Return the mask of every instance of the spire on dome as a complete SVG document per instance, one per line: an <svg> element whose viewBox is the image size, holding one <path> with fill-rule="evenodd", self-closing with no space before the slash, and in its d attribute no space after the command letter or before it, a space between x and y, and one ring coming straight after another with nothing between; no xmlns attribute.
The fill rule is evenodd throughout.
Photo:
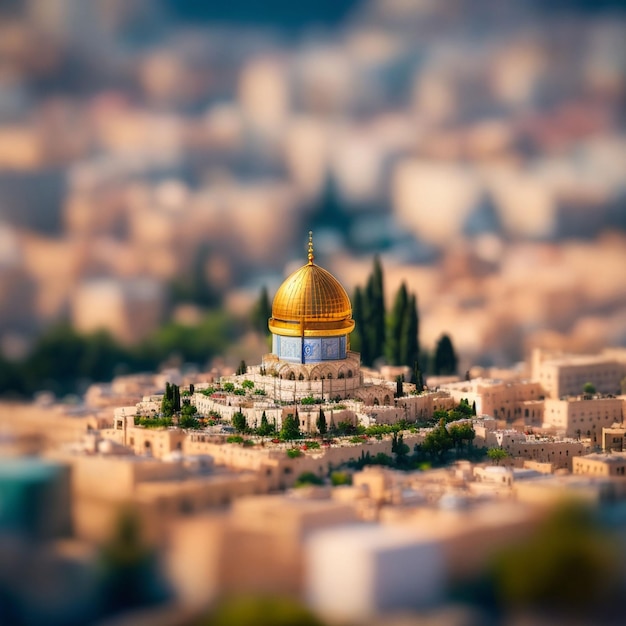
<svg viewBox="0 0 626 626"><path fill-rule="evenodd" d="M308 265L312 265L314 260L313 241L313 235L312 231L309 231L308 252Z"/></svg>

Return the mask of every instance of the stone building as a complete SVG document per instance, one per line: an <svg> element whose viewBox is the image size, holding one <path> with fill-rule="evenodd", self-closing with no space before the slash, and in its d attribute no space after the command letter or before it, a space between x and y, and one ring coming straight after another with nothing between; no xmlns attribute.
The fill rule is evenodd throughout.
<svg viewBox="0 0 626 626"><path fill-rule="evenodd" d="M305 398L315 398L323 402L338 401L348 398L360 401L367 406L395 406L394 398L395 384L383 379L372 379L363 375L359 354L350 350L349 336L355 327L350 300L344 288L332 274L315 264L312 237L310 233L308 248L308 262L286 278L276 293L272 305L272 316L267 323L272 336L272 352L263 356L261 365L249 367L245 375L223 377L222 382L240 383L245 379L252 381L257 392L276 402L299 402Z"/></svg>
<svg viewBox="0 0 626 626"><path fill-rule="evenodd" d="M583 392L583 386L588 382L593 384L599 393L614 394L620 393L621 382L626 376L626 350L611 350L599 355L579 355L557 354L535 349L532 355L532 379L539 382L545 391L548 397L556 399L571 395L576 395Z"/></svg>
<svg viewBox="0 0 626 626"><path fill-rule="evenodd" d="M616 423L620 424L623 419L623 402L621 398L604 397L578 396L560 400L546 400L544 411L544 427L554 428L559 432L563 432L565 437L589 437L595 443L600 441L603 428L610 427Z"/></svg>
<svg viewBox="0 0 626 626"><path fill-rule="evenodd" d="M626 476L626 453L612 452L614 453L596 453L574 459L572 473L594 476L608 476L612 477L617 476L622 477Z"/></svg>
<svg viewBox="0 0 626 626"><path fill-rule="evenodd" d="M464 399L468 401L470 405L475 404L477 415L486 415L509 421L520 419L530 422L537 419L535 415L541 413L541 401L544 396L544 392L539 381L521 380L508 381L491 379L478 378L470 381L464 381L447 384L440 386L447 391L457 403Z"/></svg>

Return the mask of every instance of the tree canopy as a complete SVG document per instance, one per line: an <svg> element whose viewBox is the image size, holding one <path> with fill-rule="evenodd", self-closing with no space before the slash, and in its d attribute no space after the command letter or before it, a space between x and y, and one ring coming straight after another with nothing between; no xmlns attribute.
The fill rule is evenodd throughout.
<svg viewBox="0 0 626 626"><path fill-rule="evenodd" d="M433 368L435 375L449 375L456 374L457 370L457 356L453 346L451 338L447 334L443 334L438 341L436 345L433 366Z"/></svg>

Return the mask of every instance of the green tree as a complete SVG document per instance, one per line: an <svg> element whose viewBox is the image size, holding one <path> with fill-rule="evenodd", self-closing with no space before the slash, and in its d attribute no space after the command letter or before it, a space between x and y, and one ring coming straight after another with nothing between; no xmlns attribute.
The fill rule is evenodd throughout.
<svg viewBox="0 0 626 626"><path fill-rule="evenodd" d="M181 415L179 420L179 424L180 428L189 429L197 429L201 428L200 422L196 416L197 410L195 406L187 404L184 404L181 411Z"/></svg>
<svg viewBox="0 0 626 626"><path fill-rule="evenodd" d="M403 350L402 345L406 339L403 335L404 325L408 302L408 297L406 285L403 281L396 294L393 305L387 320L387 330L385 346L385 353L388 363L392 365L402 365L401 359Z"/></svg>
<svg viewBox="0 0 626 626"><path fill-rule="evenodd" d="M386 327L384 296L383 274L380 259L377 254L374 259L373 269L366 284L363 300L363 318L360 330L362 343L362 359L365 365L371 366L374 361L385 354L385 325ZM363 359L363 353L365 353L367 360Z"/></svg>
<svg viewBox="0 0 626 626"><path fill-rule="evenodd" d="M404 395L403 390L404 375L399 375L397 376L396 377L396 386L395 397L398 398L402 397Z"/></svg>
<svg viewBox="0 0 626 626"><path fill-rule="evenodd" d="M241 387L244 389L248 390L252 390L254 387L255 386L253 381L247 379L243 381L242 380Z"/></svg>
<svg viewBox="0 0 626 626"><path fill-rule="evenodd" d="M177 412L181 410L181 402L180 389L178 385L172 385L172 390L174 411Z"/></svg>
<svg viewBox="0 0 626 626"><path fill-rule="evenodd" d="M223 390L227 393L233 393L235 389L235 387L234 383L230 382L225 382L222 386Z"/></svg>
<svg viewBox="0 0 626 626"><path fill-rule="evenodd" d="M300 437L299 424L298 418L289 412L283 420L280 432L280 439L287 441L299 438Z"/></svg>
<svg viewBox="0 0 626 626"><path fill-rule="evenodd" d="M453 448L453 441L445 425L445 420L442 419L434 429L426 435L422 444L422 450L440 461L442 461L447 452Z"/></svg>
<svg viewBox="0 0 626 626"><path fill-rule="evenodd" d="M451 339L447 334L443 334L438 341L436 346L434 360L434 371L435 375L451 375L456 373L457 369L457 357Z"/></svg>
<svg viewBox="0 0 626 626"><path fill-rule="evenodd" d="M327 423L325 415L323 408L320 407L320 411L316 421L316 426L319 434L323 436L327 433Z"/></svg>
<svg viewBox="0 0 626 626"><path fill-rule="evenodd" d="M239 432L243 432L247 430L247 421L245 415L240 411L236 411L233 415L231 422L233 427Z"/></svg>
<svg viewBox="0 0 626 626"><path fill-rule="evenodd" d="M270 424L267 418L265 410L262 413L260 425L257 430L257 433L261 436L269 436L275 432L273 424Z"/></svg>
<svg viewBox="0 0 626 626"><path fill-rule="evenodd" d="M501 448L497 447L493 447L488 449L487 454L488 458L493 461L495 465L500 465L501 461L509 456L508 452Z"/></svg>
<svg viewBox="0 0 626 626"><path fill-rule="evenodd" d="M596 393L596 389L595 385L591 382L586 382L583 386L583 393L587 395L592 395Z"/></svg>
<svg viewBox="0 0 626 626"><path fill-rule="evenodd" d="M419 361L416 359L414 362L413 374L414 382L416 386L416 390L418 394L422 393L424 390L424 383L423 374L420 368Z"/></svg>
<svg viewBox="0 0 626 626"><path fill-rule="evenodd" d="M472 445L472 443L475 438L476 434L474 429L471 423L466 422L460 426L460 432L461 442L466 442L469 450Z"/></svg>
<svg viewBox="0 0 626 626"><path fill-rule="evenodd" d="M392 444L391 449L392 453L396 454L397 461L402 459L402 458L407 456L410 451L410 449L408 445L403 442L403 433L394 432L392 436Z"/></svg>
<svg viewBox="0 0 626 626"><path fill-rule="evenodd" d="M267 288L265 284L261 289L259 297L254 306L251 313L251 320L253 329L263 335L269 334L268 325L269 318L271 317L271 306Z"/></svg>
<svg viewBox="0 0 626 626"><path fill-rule="evenodd" d="M464 422L466 423L454 423L449 425L448 430L453 442L453 447L459 452L464 442L467 442L468 450L471 445L471 443L475 437L475 431L470 423Z"/></svg>
<svg viewBox="0 0 626 626"><path fill-rule="evenodd" d="M369 363L370 359L369 348L369 344L365 335L366 328L365 326L364 297L361 287L356 286L352 300L352 313L355 324L355 329L350 336L350 341L351 349L361 354L362 363Z"/></svg>
<svg viewBox="0 0 626 626"><path fill-rule="evenodd" d="M161 413L166 417L171 417L174 412L174 404L173 400L169 399L164 394L161 404Z"/></svg>
<svg viewBox="0 0 626 626"><path fill-rule="evenodd" d="M417 308L417 300L415 294L410 294L405 311L402 328L402 334L403 340L401 344L400 357L400 364L409 366L418 360L419 356L419 320Z"/></svg>
<svg viewBox="0 0 626 626"><path fill-rule="evenodd" d="M184 402L181 408L181 415L192 415L190 416L197 414L197 406L193 405L188 401Z"/></svg>

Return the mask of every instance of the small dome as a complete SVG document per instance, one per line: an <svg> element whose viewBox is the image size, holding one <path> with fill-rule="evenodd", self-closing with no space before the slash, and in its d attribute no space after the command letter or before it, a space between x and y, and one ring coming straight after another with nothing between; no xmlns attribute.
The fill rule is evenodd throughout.
<svg viewBox="0 0 626 626"><path fill-rule="evenodd" d="M313 263L312 244L309 243L309 263L292 273L282 284L275 295L272 308L272 317L269 321L269 328L272 333L287 336L330 336L345 335L353 331L355 323L352 319L352 309L350 300L345 290L336 278L326 270Z"/></svg>

